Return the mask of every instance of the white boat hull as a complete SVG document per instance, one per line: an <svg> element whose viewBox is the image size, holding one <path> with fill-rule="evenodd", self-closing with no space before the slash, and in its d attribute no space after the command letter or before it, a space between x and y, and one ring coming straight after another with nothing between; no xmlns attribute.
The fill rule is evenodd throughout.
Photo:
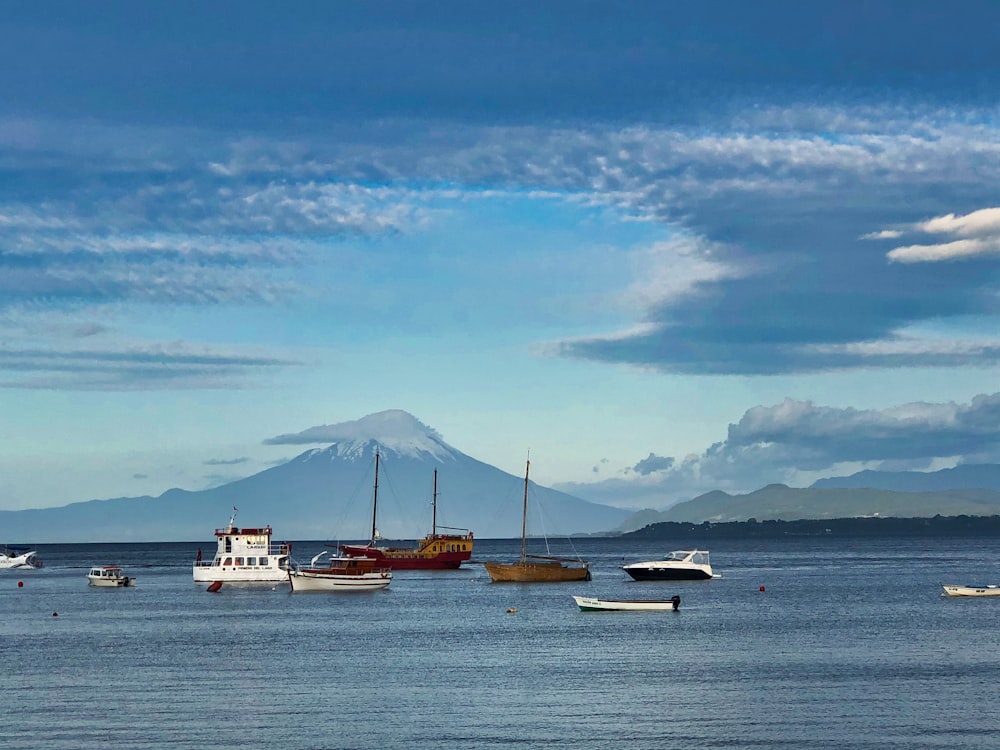
<svg viewBox="0 0 1000 750"><path fill-rule="evenodd" d="M0 553L0 569L28 569L37 567L34 559L36 555L36 551L30 551L19 555L11 555Z"/></svg>
<svg viewBox="0 0 1000 750"><path fill-rule="evenodd" d="M979 597L1000 596L1000 585L967 586L965 585L944 585L943 588L947 595L953 597Z"/></svg>
<svg viewBox="0 0 1000 750"><path fill-rule="evenodd" d="M293 592L367 591L386 588L390 584L392 576L388 570L377 572L354 574L331 573L323 570L301 570L288 572L287 576Z"/></svg>
<svg viewBox="0 0 1000 750"><path fill-rule="evenodd" d="M592 597L572 596L582 611L650 611L679 610L680 598L676 597L666 600L603 600Z"/></svg>
<svg viewBox="0 0 1000 750"><path fill-rule="evenodd" d="M709 552L702 550L683 550L672 552L662 560L646 561L623 566L623 570L636 581L675 581L708 580L715 577L709 561Z"/></svg>
<svg viewBox="0 0 1000 750"><path fill-rule="evenodd" d="M287 570L275 566L269 567L242 567L238 568L206 564L208 565L195 565L193 572L193 579L196 584L209 584L218 581L225 583L262 584L285 583L288 578Z"/></svg>
<svg viewBox="0 0 1000 750"><path fill-rule="evenodd" d="M100 587L117 588L133 586L135 585L135 578L123 577L119 579L98 579L88 576L89 585L96 587Z"/></svg>
<svg viewBox="0 0 1000 750"><path fill-rule="evenodd" d="M87 578L90 586L110 588L118 588L134 586L136 578L125 575L123 570L118 565L94 566L88 573Z"/></svg>

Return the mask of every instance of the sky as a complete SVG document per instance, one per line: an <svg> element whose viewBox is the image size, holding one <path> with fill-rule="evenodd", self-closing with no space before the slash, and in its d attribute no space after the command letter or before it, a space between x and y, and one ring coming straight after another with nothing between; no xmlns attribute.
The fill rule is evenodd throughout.
<svg viewBox="0 0 1000 750"><path fill-rule="evenodd" d="M927 470L1000 460L1000 46L1000 5L972 1L950 9L938 2L434 2L50 2L0 2L0 510L214 487L284 462L310 447L279 439L390 409L406 410L460 451L519 476L529 449L535 481L618 507L661 507L708 491L749 492L776 481L794 486L863 469Z"/></svg>

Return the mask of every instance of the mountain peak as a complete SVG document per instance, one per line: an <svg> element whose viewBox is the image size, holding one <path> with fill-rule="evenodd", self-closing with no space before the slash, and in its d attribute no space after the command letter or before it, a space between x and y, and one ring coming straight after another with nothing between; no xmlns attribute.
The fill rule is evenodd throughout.
<svg viewBox="0 0 1000 750"><path fill-rule="evenodd" d="M406 411L395 409L370 414L357 420L330 425L315 426L296 434L281 435L266 442L274 444L328 443L329 447L308 452L305 456L310 457L320 454L356 458L372 453L366 449L374 444L401 455L417 457L429 455L439 460L454 457L455 451L443 441L439 433L421 422Z"/></svg>
<svg viewBox="0 0 1000 750"><path fill-rule="evenodd" d="M380 442L404 439L416 439L429 437L440 441L440 435L433 429L425 425L408 412L397 409L392 409L371 414L354 421L342 423L333 427L344 431L345 435L353 433L352 437L362 437L376 440Z"/></svg>

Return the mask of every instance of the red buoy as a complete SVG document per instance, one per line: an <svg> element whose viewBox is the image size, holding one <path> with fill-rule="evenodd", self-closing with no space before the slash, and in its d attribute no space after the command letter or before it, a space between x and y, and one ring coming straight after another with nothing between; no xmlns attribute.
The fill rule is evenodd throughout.
<svg viewBox="0 0 1000 750"><path fill-rule="evenodd" d="M215 581L208 586L207 591L212 592L216 592L220 590L223 584L222 581Z"/></svg>
<svg viewBox="0 0 1000 750"><path fill-rule="evenodd" d="M763 592L765 591L765 587L763 585L759 587L759 591L761 592Z"/></svg>
<svg viewBox="0 0 1000 750"><path fill-rule="evenodd" d="M23 587L23 581L18 581L18 587L21 588Z"/></svg>

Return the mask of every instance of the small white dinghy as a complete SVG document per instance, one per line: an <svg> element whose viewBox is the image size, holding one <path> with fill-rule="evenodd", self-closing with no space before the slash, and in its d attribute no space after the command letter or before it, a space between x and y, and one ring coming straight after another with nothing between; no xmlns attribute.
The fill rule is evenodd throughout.
<svg viewBox="0 0 1000 750"><path fill-rule="evenodd" d="M972 585L944 585L943 588L947 595L953 597L977 597L1000 596L1000 585L982 585L978 586Z"/></svg>
<svg viewBox="0 0 1000 750"><path fill-rule="evenodd" d="M577 596L572 596L582 611L662 611L666 610L679 611L680 597L676 595L667 600L616 600L598 599L593 597Z"/></svg>

